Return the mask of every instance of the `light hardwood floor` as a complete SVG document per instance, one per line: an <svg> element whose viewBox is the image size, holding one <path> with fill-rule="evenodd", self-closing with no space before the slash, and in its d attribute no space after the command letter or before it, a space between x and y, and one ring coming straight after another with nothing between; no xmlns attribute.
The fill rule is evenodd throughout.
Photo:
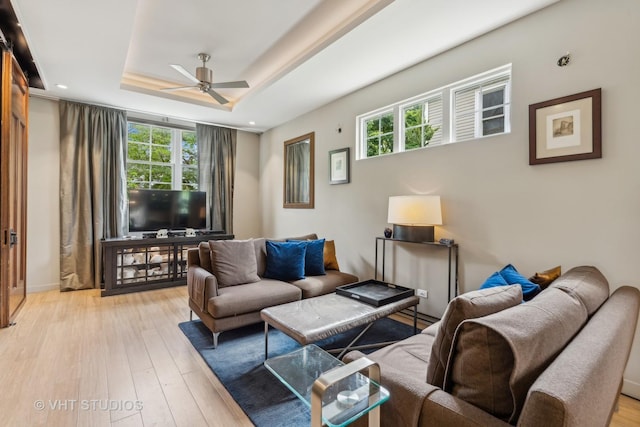
<svg viewBox="0 0 640 427"><path fill-rule="evenodd" d="M185 286L161 290L101 298L97 289L63 293L53 291L28 295L27 302L19 315L15 326L0 330L0 426L7 426L235 426L252 426L250 422L176 325L189 318ZM640 402L622 395L620 409L610 426L640 426Z"/></svg>

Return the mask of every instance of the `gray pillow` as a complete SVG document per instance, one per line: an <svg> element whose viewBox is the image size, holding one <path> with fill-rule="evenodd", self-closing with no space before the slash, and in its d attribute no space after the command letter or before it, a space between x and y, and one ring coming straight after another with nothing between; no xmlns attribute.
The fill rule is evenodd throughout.
<svg viewBox="0 0 640 427"><path fill-rule="evenodd" d="M218 282L218 287L224 287L256 282L260 280L257 271L257 265L255 247L252 240L210 240L209 244L211 251L211 259L212 271Z"/></svg>
<svg viewBox="0 0 640 427"><path fill-rule="evenodd" d="M444 388L445 371L451 351L454 334L459 325L465 320L486 316L522 303L522 288L518 285L510 285L481 289L463 294L450 301L440 322L440 326L436 332L427 369L427 382L438 387Z"/></svg>

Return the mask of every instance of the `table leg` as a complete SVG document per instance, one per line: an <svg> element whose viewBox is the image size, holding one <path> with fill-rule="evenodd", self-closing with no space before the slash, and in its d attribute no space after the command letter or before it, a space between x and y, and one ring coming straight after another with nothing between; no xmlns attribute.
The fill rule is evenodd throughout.
<svg viewBox="0 0 640 427"><path fill-rule="evenodd" d="M265 338L265 346L264 344L265 355L264 359L267 360L268 356L268 330L269 326L267 322L265 320L264 324Z"/></svg>

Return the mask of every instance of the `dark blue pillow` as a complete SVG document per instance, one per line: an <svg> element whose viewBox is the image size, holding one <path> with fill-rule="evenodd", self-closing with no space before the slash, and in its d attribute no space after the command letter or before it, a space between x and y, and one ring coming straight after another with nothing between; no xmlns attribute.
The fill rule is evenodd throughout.
<svg viewBox="0 0 640 427"><path fill-rule="evenodd" d="M291 281L305 278L305 266L306 242L284 242L266 241L266 267L264 277L286 281Z"/></svg>
<svg viewBox="0 0 640 427"><path fill-rule="evenodd" d="M531 299L541 291L540 285L535 284L523 276L517 271L513 265L510 264L506 266L499 272L506 282L511 285L514 284L518 284L521 286L523 293L523 298L526 302Z"/></svg>
<svg viewBox="0 0 640 427"><path fill-rule="evenodd" d="M484 289L489 288L500 286L506 286L510 285L507 282L499 272L495 272L490 276L486 280L481 286L480 289Z"/></svg>
<svg viewBox="0 0 640 427"><path fill-rule="evenodd" d="M324 249L325 239L318 239L316 240L299 241L297 240L287 240L291 242L302 242L306 244L305 265L305 276L313 276L324 275L326 274L324 264Z"/></svg>

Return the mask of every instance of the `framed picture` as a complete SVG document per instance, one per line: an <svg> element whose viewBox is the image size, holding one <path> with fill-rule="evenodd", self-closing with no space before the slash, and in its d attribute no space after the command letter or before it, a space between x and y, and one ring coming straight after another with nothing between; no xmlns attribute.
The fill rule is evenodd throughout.
<svg viewBox="0 0 640 427"><path fill-rule="evenodd" d="M598 158L602 158L601 137L601 88L529 105L529 165Z"/></svg>
<svg viewBox="0 0 640 427"><path fill-rule="evenodd" d="M329 151L330 184L345 184L350 182L350 166L349 159L350 147Z"/></svg>

